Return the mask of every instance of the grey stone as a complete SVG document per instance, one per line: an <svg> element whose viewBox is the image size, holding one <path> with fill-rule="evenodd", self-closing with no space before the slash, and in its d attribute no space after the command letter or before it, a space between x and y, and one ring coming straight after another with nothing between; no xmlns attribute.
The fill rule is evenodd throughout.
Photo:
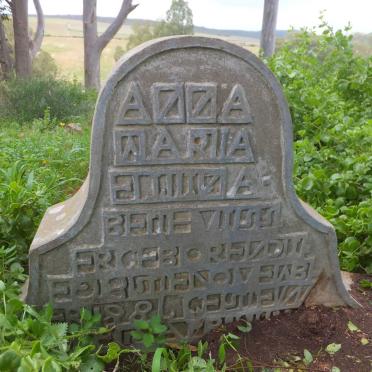
<svg viewBox="0 0 372 372"><path fill-rule="evenodd" d="M105 325L115 326L114 338L121 343L129 343L134 319L147 319L158 313L169 327L168 340L195 340L216 326L241 318L252 319L298 307L302 304L344 305L357 306L343 286L338 263L335 231L328 222L296 197L292 181L292 126L288 108L277 80L258 58L244 49L220 40L197 37L174 37L147 43L127 54L120 62L101 91L94 116L89 176L75 197L48 209L30 248L30 277L26 301L36 305L52 302L58 320L76 320L82 307L101 313Z"/></svg>

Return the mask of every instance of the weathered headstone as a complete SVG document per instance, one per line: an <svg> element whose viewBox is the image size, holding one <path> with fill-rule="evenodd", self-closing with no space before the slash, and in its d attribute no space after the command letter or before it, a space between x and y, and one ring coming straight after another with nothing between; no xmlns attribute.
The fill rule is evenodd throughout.
<svg viewBox="0 0 372 372"><path fill-rule="evenodd" d="M267 316L279 310L299 307L302 303L332 305L356 304L343 287L336 252L336 235L331 225L295 196L292 181L292 130L290 116L279 84L263 63L248 51L220 40L196 37L175 37L146 44L126 55L108 80L99 97L94 118L89 176L75 197L48 209L32 244L30 252L30 277L27 302L38 305L51 301L60 320L76 320L82 306L100 313L106 325L115 325L114 338L128 344L134 319L147 319L158 313L170 328L168 338L195 340L219 324L237 319Z"/></svg>

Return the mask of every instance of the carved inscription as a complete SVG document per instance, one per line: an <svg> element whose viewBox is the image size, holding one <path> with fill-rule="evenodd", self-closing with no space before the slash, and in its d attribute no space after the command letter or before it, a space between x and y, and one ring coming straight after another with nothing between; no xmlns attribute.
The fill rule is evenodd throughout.
<svg viewBox="0 0 372 372"><path fill-rule="evenodd" d="M128 328L132 320L139 316L147 318L154 312L163 314L164 318L176 327L177 322L187 321L194 325L192 320L216 318L221 319L217 314L224 314L229 318L240 317L274 310L283 306L287 307L296 306L302 301L312 283L311 277L314 258L310 254L306 232L272 237L233 241L213 244L206 242L202 248L184 243L175 245L170 242L150 240L141 247L135 244L123 249L108 244L98 248L79 248L72 251L70 260L73 273L69 275L48 275L50 297L57 308L66 312L71 305L88 306L94 303L103 311L103 318L107 325L114 323ZM180 333L189 338L190 327Z"/></svg>
<svg viewBox="0 0 372 372"><path fill-rule="evenodd" d="M120 114L116 125L141 124L147 125L153 122L157 124L210 123L225 123L229 124L236 123L245 124L252 123L252 117L250 108L245 91L239 83L233 85L220 111L217 110L217 106L218 84L214 82L201 83L189 82L182 82L168 83L158 82L153 84L151 88L151 99L152 115L153 121L151 121L149 111L146 110L144 95L138 82L132 82L129 85L124 99L119 112Z"/></svg>
<svg viewBox="0 0 372 372"><path fill-rule="evenodd" d="M137 163L148 164L171 164L180 163L185 164L192 163L225 163L244 162L248 163L255 162L250 136L248 128L219 128L210 127L206 128L187 128L181 140L176 140L176 134L180 129L165 128L145 129L136 130L130 129L118 129L114 131L114 157L115 165L132 165Z"/></svg>
<svg viewBox="0 0 372 372"><path fill-rule="evenodd" d="M149 241L146 246L140 247L134 246L123 250L109 245L98 248L81 248L73 250L71 254L72 275L49 275L50 289L54 303L67 302L76 299L83 302L88 298L100 298L104 301L112 301L120 299L141 299L147 296L174 295L198 289L218 289L222 284L225 291L231 287L232 291L242 283L255 283L263 288L285 283L295 284L299 280L303 285L309 279L314 258L308 255L309 248L306 241L306 234L298 233L279 236L275 238L257 239L205 245L202 249L192 246L183 245L175 246L168 242L157 246L156 241ZM287 260L291 259L290 265Z"/></svg>
<svg viewBox="0 0 372 372"><path fill-rule="evenodd" d="M108 240L139 236L148 237L160 235L187 234L201 226L206 232L213 231L240 232L281 227L281 208L280 203L272 203L274 204L261 205L217 207L201 208L185 208L168 210L163 208L159 209L125 209L118 211L112 211L108 210L103 212L104 237Z"/></svg>

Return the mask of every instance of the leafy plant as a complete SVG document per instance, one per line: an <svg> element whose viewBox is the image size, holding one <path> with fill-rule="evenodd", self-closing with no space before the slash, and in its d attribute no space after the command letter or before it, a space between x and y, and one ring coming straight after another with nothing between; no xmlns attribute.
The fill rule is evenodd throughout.
<svg viewBox="0 0 372 372"><path fill-rule="evenodd" d="M46 109L49 109L51 118L61 121L68 120L72 120L78 116L86 115L90 115L92 111L96 96L94 92L84 90L80 84L76 81L72 82L60 79L56 79L50 76L36 76L26 80L20 79L15 79L5 82L0 82L0 117L16 120L20 122L31 122L35 119L39 119L43 117Z"/></svg>
<svg viewBox="0 0 372 372"><path fill-rule="evenodd" d="M360 280L359 284L361 288L366 289L372 289L372 281L367 279L364 279Z"/></svg>
<svg viewBox="0 0 372 372"><path fill-rule="evenodd" d="M219 363L222 367L225 364L226 360L226 350L231 349L237 352L237 342L240 338L240 337L236 335L229 332L228 334L223 334L220 339L220 342L218 350L218 357Z"/></svg>
<svg viewBox="0 0 372 372"><path fill-rule="evenodd" d="M339 256L342 269L349 271L365 271L372 274L372 102L370 98L372 94L372 57L364 58L353 54L352 37L348 32L350 28L334 31L322 18L319 28L305 29L294 33L267 63L277 77L282 85L289 104L294 126L294 142L295 157L294 180L297 193L314 207L335 226L339 242Z"/></svg>
<svg viewBox="0 0 372 372"><path fill-rule="evenodd" d="M133 324L135 329L134 331L131 331L131 335L135 341L143 344L145 348L149 349L155 346L162 346L165 342L165 334L168 328L162 323L159 315L154 315L149 321L143 320L134 320Z"/></svg>
<svg viewBox="0 0 372 372"><path fill-rule="evenodd" d="M89 342L92 335L106 333L106 329L97 327L96 321L100 321L98 316L88 315L87 311L82 311L80 324L70 326L66 323L52 323L53 310L49 304L41 311L37 311L30 306L24 303L14 294L13 290L9 290L4 282L0 280L0 293L2 297L2 302L0 306L0 371L8 371L31 372L40 370L45 371L87 371L86 366L94 366L94 370L101 371L105 364L94 354L95 345Z"/></svg>
<svg viewBox="0 0 372 372"><path fill-rule="evenodd" d="M152 372L168 371L171 372L187 371L200 372L212 372L216 371L215 362L210 355L208 358L206 355L208 348L208 343L200 341L197 346L196 355L192 351L191 345L183 344L179 346L178 350L170 348L169 345L166 349L165 347L157 348L153 356L151 367Z"/></svg>

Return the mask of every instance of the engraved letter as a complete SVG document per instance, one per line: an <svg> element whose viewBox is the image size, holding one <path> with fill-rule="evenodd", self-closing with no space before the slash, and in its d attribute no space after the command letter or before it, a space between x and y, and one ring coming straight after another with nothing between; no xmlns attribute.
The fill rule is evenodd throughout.
<svg viewBox="0 0 372 372"><path fill-rule="evenodd" d="M238 161L254 162L254 160L252 151L249 140L248 132L246 128L244 128L236 132L232 142L228 149L227 154L227 159L230 159Z"/></svg>
<svg viewBox="0 0 372 372"><path fill-rule="evenodd" d="M145 139L143 131L126 131L118 130L114 132L114 161L115 165L123 165L128 164L135 163L139 161L143 161L145 157Z"/></svg>
<svg viewBox="0 0 372 372"><path fill-rule="evenodd" d="M170 159L174 160L179 159L179 153L174 141L171 136L166 129L160 128L155 140L155 142L152 148L151 156L152 160L159 160L172 158Z"/></svg>
<svg viewBox="0 0 372 372"><path fill-rule="evenodd" d="M181 83L155 83L152 87L152 97L154 118L154 122L160 124L166 124L185 123L184 95L183 84Z"/></svg>
<svg viewBox="0 0 372 372"><path fill-rule="evenodd" d="M217 114L216 112L217 106L217 83L204 83L200 84L196 83L186 83L186 103L187 123L215 123Z"/></svg>
<svg viewBox="0 0 372 372"><path fill-rule="evenodd" d="M151 124L151 119L145 108L139 86L137 82L131 82L124 100L120 107L119 112L119 117L116 123L117 125L136 124Z"/></svg>
<svg viewBox="0 0 372 372"><path fill-rule="evenodd" d="M252 123L252 117L250 112L250 108L243 88L240 84L236 84L232 89L230 94L228 98L223 107L219 120L222 123L238 123L245 124Z"/></svg>
<svg viewBox="0 0 372 372"><path fill-rule="evenodd" d="M217 130L214 128L209 129L207 128L194 129L194 128L189 130L187 140L187 158L191 160L216 160L217 150Z"/></svg>

